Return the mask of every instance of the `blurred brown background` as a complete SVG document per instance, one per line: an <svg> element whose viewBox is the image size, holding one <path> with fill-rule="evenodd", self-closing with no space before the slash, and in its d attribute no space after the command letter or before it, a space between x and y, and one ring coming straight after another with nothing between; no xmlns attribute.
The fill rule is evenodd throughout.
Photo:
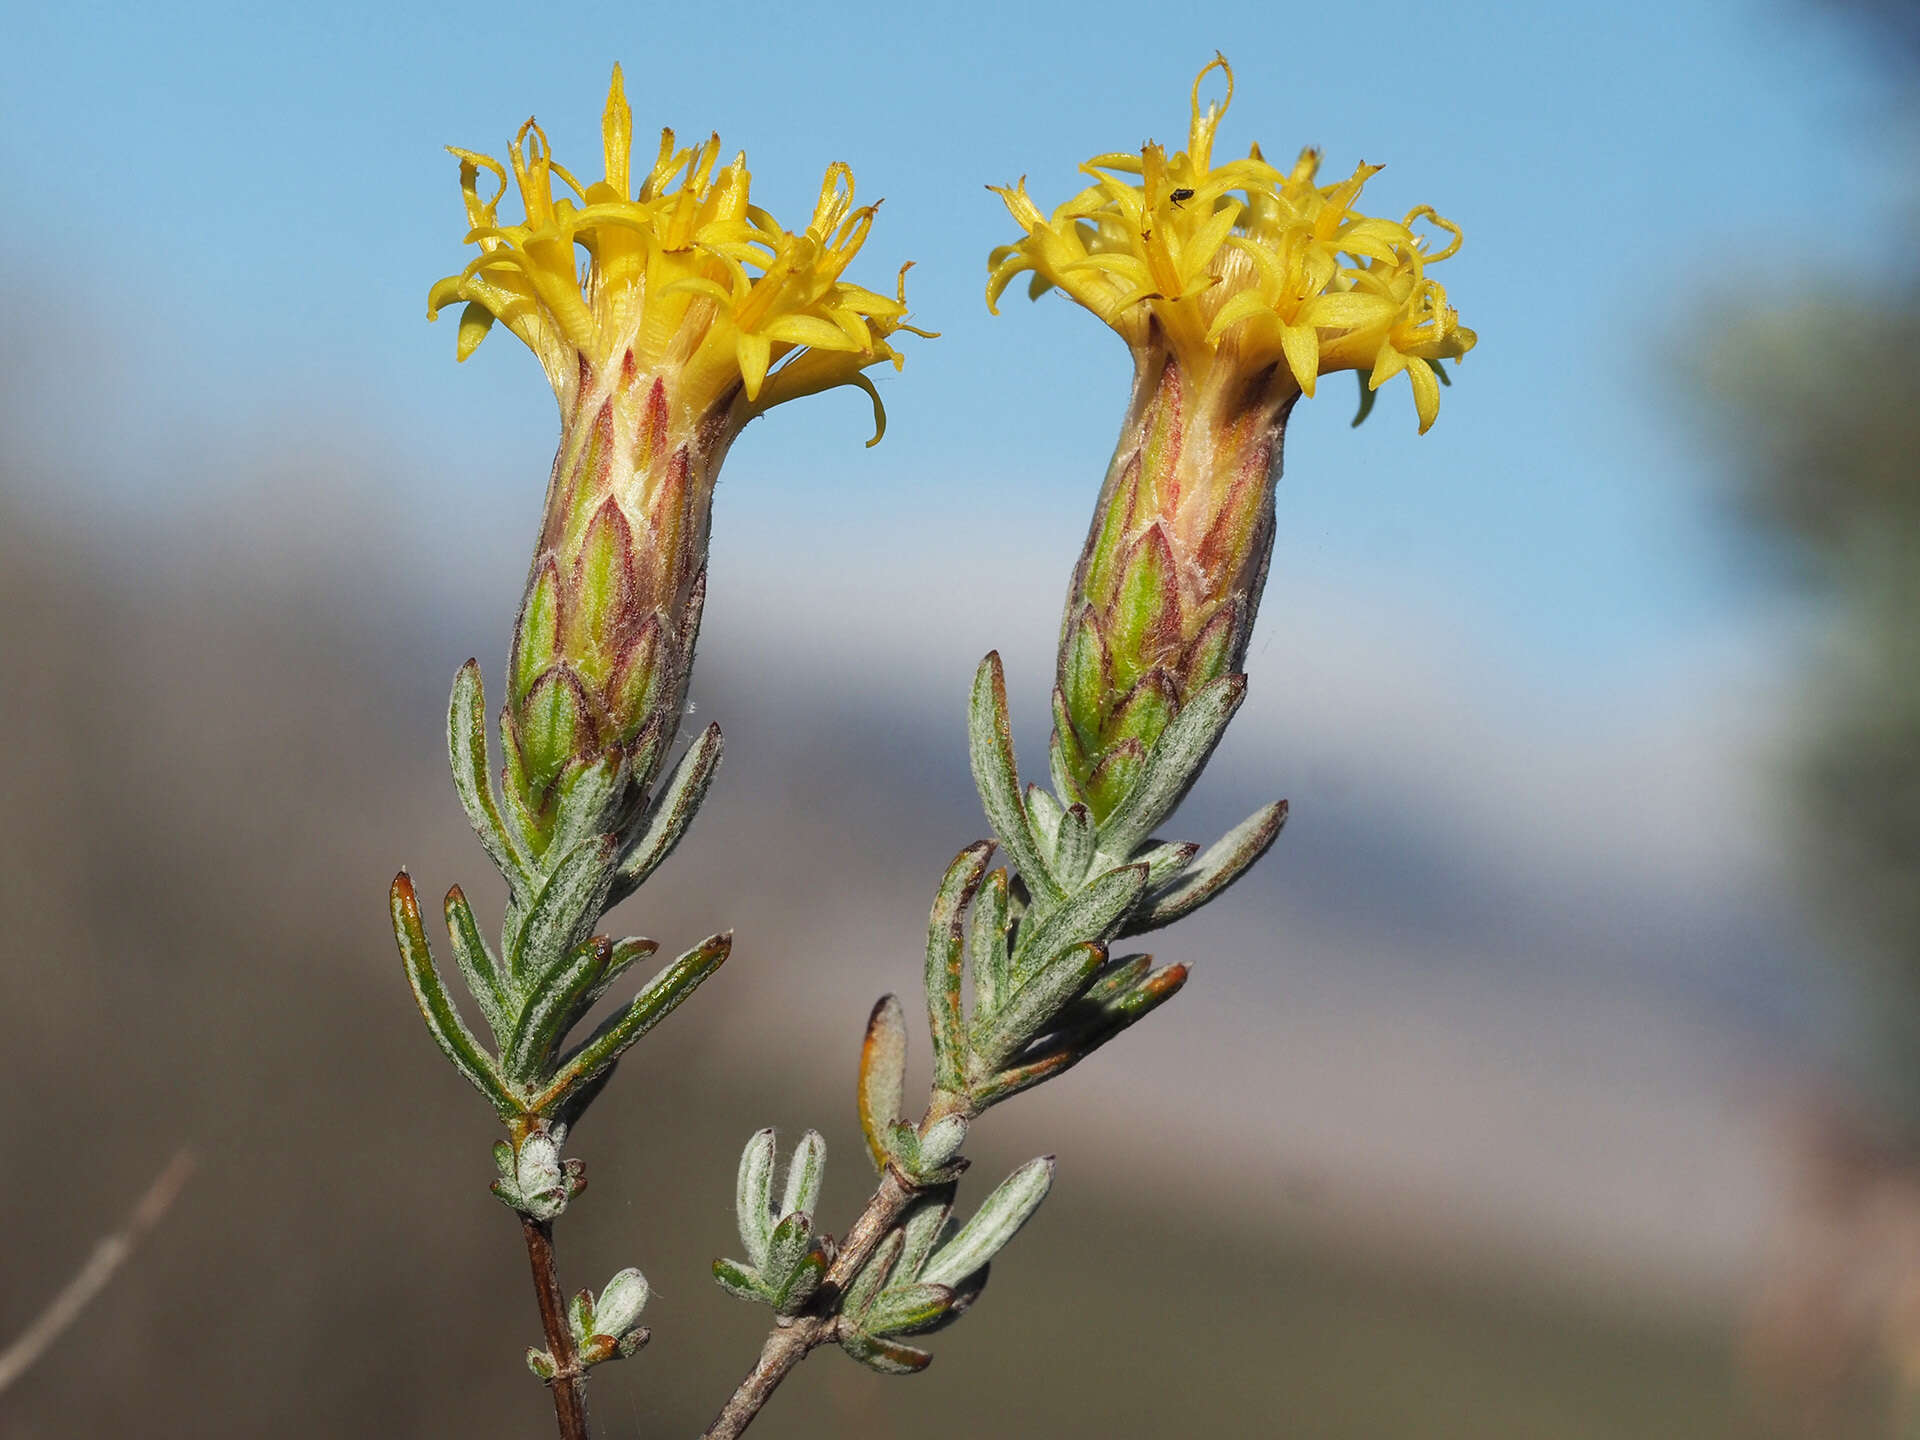
<svg viewBox="0 0 1920 1440"><path fill-rule="evenodd" d="M548 1406L516 1357L535 1334L513 1217L487 1194L489 1118L426 1042L385 937L379 897L399 861L430 885L482 888L483 868L438 765L443 682L465 652L403 583L371 511L363 533L312 537L271 497L233 495L210 525L182 523L131 568L104 537L12 509L4 527L4 859L6 1075L16 1127L3 1195L9 1248L0 1324L17 1329L57 1287L182 1140L203 1163L176 1209L67 1342L3 1399L6 1434L541 1434ZM1294 1104L1338 1128L1369 1109L1430 1111L1433 1096L1364 1094L1416 1083L1419 1047L1445 1026L1275 1014L1238 1037L1239 1059L1190 1058L1238 1025L1205 996L1216 972L1269 966L1291 931L1376 924L1380 886L1406 887L1407 860L1351 825L1304 878L1292 835L1219 920L1168 941L1204 962L1192 1000L981 1132L980 1173L1057 1150L1062 1183L968 1322L939 1338L937 1366L914 1382L882 1381L828 1351L813 1359L761 1423L766 1434L1270 1434L1395 1435L1731 1433L1737 1411L1725 1279L1634 1274L1614 1256L1560 1255L1538 1234L1510 1254L1456 1183L1426 1203L1417 1161L1395 1175L1387 1136L1342 1166L1335 1135L1293 1153L1284 1117ZM737 603L714 618L698 700L730 733L725 779L685 851L632 908L634 927L682 944L724 920L743 942L708 994L648 1040L578 1135L593 1184L561 1228L562 1264L575 1286L638 1262L654 1281L657 1338L639 1361L598 1371L594 1407L610 1433L693 1434L751 1356L764 1317L714 1288L704 1264L733 1246L729 1203L737 1148L758 1125L819 1126L830 1139L829 1213L850 1214L869 1178L849 1104L855 1041L873 994L912 985L929 879L977 825L958 748L957 692L839 712L789 671L728 661L747 619ZM1440 1053L1449 1149L1515 1142L1473 1132L1471 1066ZM364 558L339 604L315 605L308 547ZM1490 1121L1555 1151L1552 1120ZM1230 780L1196 808L1217 825L1245 786ZM1283 1099L1264 1078L1281 1063L1311 1095ZM1283 1058L1293 1028L1322 1031L1306 1057ZM489 579L502 614L518 578L505 564Z"/></svg>

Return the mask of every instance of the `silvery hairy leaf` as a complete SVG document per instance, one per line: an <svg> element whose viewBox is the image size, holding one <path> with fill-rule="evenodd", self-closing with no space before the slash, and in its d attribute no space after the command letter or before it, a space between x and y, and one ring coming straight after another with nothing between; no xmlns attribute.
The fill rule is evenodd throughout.
<svg viewBox="0 0 1920 1440"><path fill-rule="evenodd" d="M479 1006L496 1042L500 1043L510 1027L509 1016L513 1007L505 978L477 923L460 887L456 885L449 890L444 903L444 913L449 935L463 978Z"/></svg>
<svg viewBox="0 0 1920 1440"><path fill-rule="evenodd" d="M456 674L449 706L448 735L450 764L458 795L480 843L516 893L530 894L536 885L535 872L504 823L493 793L488 754L484 684L477 660L469 659Z"/></svg>
<svg viewBox="0 0 1920 1440"><path fill-rule="evenodd" d="M680 759L657 797L649 804L641 830L626 849L609 899L615 903L634 892L672 852L688 829L704 798L722 757L723 738L717 725L709 725Z"/></svg>
<svg viewBox="0 0 1920 1440"><path fill-rule="evenodd" d="M1149 892L1168 884L1181 874L1201 849L1198 845L1188 842L1173 842L1154 844L1150 842L1149 847L1130 857L1134 862L1147 867L1147 888Z"/></svg>
<svg viewBox="0 0 1920 1440"><path fill-rule="evenodd" d="M919 1138L918 1169L922 1174L940 1171L956 1157L965 1141L968 1129L966 1116L956 1114L946 1116L936 1122Z"/></svg>
<svg viewBox="0 0 1920 1440"><path fill-rule="evenodd" d="M1289 809L1286 801L1278 801L1257 810L1164 884L1156 882L1142 905L1129 918L1121 933L1129 936L1165 926L1208 903L1246 872L1275 842L1285 823Z"/></svg>
<svg viewBox="0 0 1920 1440"><path fill-rule="evenodd" d="M1034 784L1028 784L1024 792L1026 807L1035 837L1039 844L1043 857L1051 863L1058 840L1059 827L1063 814L1061 806L1050 793Z"/></svg>
<svg viewBox="0 0 1920 1440"><path fill-rule="evenodd" d="M1010 896L1007 872L1002 867L987 875L976 895L969 918L968 963L973 978L974 1014L976 1020L994 1013L1008 992L1010 984L1008 935Z"/></svg>
<svg viewBox="0 0 1920 1440"><path fill-rule="evenodd" d="M581 944L563 964L550 967L534 986L502 1053L502 1065L508 1075L521 1083L543 1080L555 1049L581 1013L581 1002L611 961L612 944L600 936Z"/></svg>
<svg viewBox="0 0 1920 1440"><path fill-rule="evenodd" d="M816 1131L809 1129L803 1134L789 1161L781 1208L782 1216L802 1212L810 1214L815 1211L824 1178L825 1144L823 1137Z"/></svg>
<svg viewBox="0 0 1920 1440"><path fill-rule="evenodd" d="M487 1099L504 1119L521 1113L521 1102L499 1073L492 1058L480 1047L448 997L435 967L419 915L417 899L410 877L403 870L394 880L390 893L390 908L395 936L403 959L403 966L418 1006L433 1039L450 1062Z"/></svg>
<svg viewBox="0 0 1920 1440"><path fill-rule="evenodd" d="M652 977L626 1008L611 1015L596 1028L589 1038L565 1056L559 1070L535 1100L534 1108L544 1114L577 1111L605 1079L624 1052L674 1010L727 960L731 948L730 932L710 937Z"/></svg>
<svg viewBox="0 0 1920 1440"><path fill-rule="evenodd" d="M858 1107L863 1133L877 1170L885 1170L889 1160L889 1130L903 1107L907 1034L903 1009L897 997L890 994L882 997L871 1013L862 1046L858 1085Z"/></svg>
<svg viewBox="0 0 1920 1440"><path fill-rule="evenodd" d="M1012 973L1017 984L1073 945L1105 940L1128 912L1137 904L1146 884L1146 869L1140 865L1125 865L1105 872L1072 893L1036 922L1024 921L1012 955Z"/></svg>
<svg viewBox="0 0 1920 1440"><path fill-rule="evenodd" d="M775 1132L769 1128L755 1133L743 1151L737 1176L736 1211L738 1233L753 1265L764 1274L766 1267L774 1222L771 1206L771 1193L776 1150Z"/></svg>
<svg viewBox="0 0 1920 1440"><path fill-rule="evenodd" d="M558 782L556 825L549 847L553 853L564 854L591 836L610 832L626 786L627 760L619 749L611 749L587 762L570 765Z"/></svg>
<svg viewBox="0 0 1920 1440"><path fill-rule="evenodd" d="M880 1293L863 1317L862 1329L874 1336L888 1336L930 1330L945 1317L953 1302L953 1293L947 1286L914 1282L892 1285Z"/></svg>
<svg viewBox="0 0 1920 1440"><path fill-rule="evenodd" d="M767 1300L768 1296L761 1283L757 1271L729 1259L716 1259L712 1265L712 1272L717 1282L730 1294L741 1299L756 1302Z"/></svg>
<svg viewBox="0 0 1920 1440"><path fill-rule="evenodd" d="M1070 892L1084 880L1095 851L1095 827L1086 805L1076 803L1065 810L1059 823L1053 858L1053 872L1057 883Z"/></svg>
<svg viewBox="0 0 1920 1440"><path fill-rule="evenodd" d="M1039 1034L1062 1008L1072 1001L1099 971L1106 959L1104 947L1095 941L1071 946L1022 982L1002 1008L984 1022L974 1025L971 1040L974 1059L972 1078L983 1081Z"/></svg>
<svg viewBox="0 0 1920 1440"><path fill-rule="evenodd" d="M896 1269L897 1279L917 1279L935 1247L952 1234L951 1214L956 1188L954 1184L948 1183L922 1193L912 1206L900 1228L903 1242Z"/></svg>
<svg viewBox="0 0 1920 1440"><path fill-rule="evenodd" d="M976 673L969 709L970 754L974 778L987 818L1004 849L1036 895L1056 895L1059 889L1052 880L1023 802L1008 718L1003 667L997 652L989 652Z"/></svg>
<svg viewBox="0 0 1920 1440"><path fill-rule="evenodd" d="M812 1240L811 1216L802 1212L786 1214L773 1228L768 1237L766 1255L759 1267L765 1279L777 1285L793 1273L809 1250Z"/></svg>
<svg viewBox="0 0 1920 1440"><path fill-rule="evenodd" d="M959 1232L936 1252L918 1277L923 1283L956 1287L985 1266L1012 1238L1037 1209L1050 1189L1054 1172L1054 1157L1045 1156L1026 1163L1000 1184Z"/></svg>
<svg viewBox="0 0 1920 1440"><path fill-rule="evenodd" d="M585 939L602 912L613 876L616 840L612 835L591 837L564 854L538 892L508 946L508 970L521 987L537 983L543 970L566 963L575 948Z"/></svg>
<svg viewBox="0 0 1920 1440"><path fill-rule="evenodd" d="M967 1027L961 1004L965 948L964 915L984 872L993 846L981 841L963 850L945 873L931 911L927 944L925 981L930 1027L935 1057L935 1085L941 1090L956 1091L962 1086Z"/></svg>
<svg viewBox="0 0 1920 1440"><path fill-rule="evenodd" d="M932 1355L912 1346L857 1331L843 1334L842 1348L854 1359L879 1373L901 1375L916 1373L931 1363Z"/></svg>
<svg viewBox="0 0 1920 1440"><path fill-rule="evenodd" d="M1190 697L1148 752L1138 778L1100 827L1099 846L1102 856L1127 859L1176 806L1196 780L1245 696L1246 682L1244 675L1227 675L1204 686Z"/></svg>

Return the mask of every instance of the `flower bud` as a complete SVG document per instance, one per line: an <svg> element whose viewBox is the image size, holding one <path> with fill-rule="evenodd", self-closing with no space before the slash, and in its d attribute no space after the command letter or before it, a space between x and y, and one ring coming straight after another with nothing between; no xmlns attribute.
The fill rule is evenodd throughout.
<svg viewBox="0 0 1920 1440"><path fill-rule="evenodd" d="M593 1310L594 1327L596 1332L608 1335L618 1340L626 1336L637 1324L650 1295L648 1283L639 1270L629 1267L613 1276L599 1295Z"/></svg>

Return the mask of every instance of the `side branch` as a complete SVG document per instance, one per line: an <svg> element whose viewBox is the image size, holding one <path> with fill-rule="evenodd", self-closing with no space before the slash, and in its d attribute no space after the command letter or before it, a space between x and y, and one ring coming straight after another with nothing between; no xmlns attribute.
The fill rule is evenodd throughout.
<svg viewBox="0 0 1920 1440"><path fill-rule="evenodd" d="M913 1201L920 1190L889 1168L846 1238L806 1314L777 1325L768 1336L757 1361L704 1434L701 1440L733 1440L743 1434L783 1381L815 1347L833 1340L839 1297Z"/></svg>
<svg viewBox="0 0 1920 1440"><path fill-rule="evenodd" d="M559 1431L562 1440L591 1440L585 1398L585 1369L579 1361L566 1311L566 1304L557 1279L550 1223L520 1214L539 1309L548 1348L557 1369L550 1383Z"/></svg>

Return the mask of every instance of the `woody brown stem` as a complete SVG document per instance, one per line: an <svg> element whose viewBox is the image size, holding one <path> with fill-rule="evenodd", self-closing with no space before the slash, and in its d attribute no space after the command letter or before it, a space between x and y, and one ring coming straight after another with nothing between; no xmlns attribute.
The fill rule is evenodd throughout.
<svg viewBox="0 0 1920 1440"><path fill-rule="evenodd" d="M564 1298L557 1279L550 1222L538 1221L524 1214L520 1216L531 1268L536 1297L549 1352L557 1369L550 1383L561 1440L591 1440L585 1397L585 1371L575 1350Z"/></svg>

